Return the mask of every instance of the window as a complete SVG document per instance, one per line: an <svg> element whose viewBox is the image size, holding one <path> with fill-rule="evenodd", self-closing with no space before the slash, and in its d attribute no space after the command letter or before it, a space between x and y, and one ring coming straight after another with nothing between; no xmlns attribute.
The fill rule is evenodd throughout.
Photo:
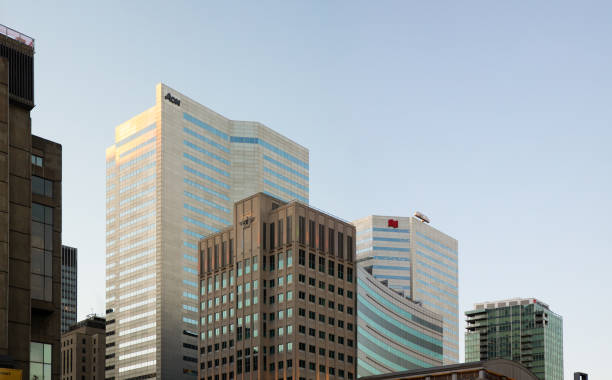
<svg viewBox="0 0 612 380"><path fill-rule="evenodd" d="M347 281L351 283L353 282L353 269L348 267L347 268Z"/></svg>
<svg viewBox="0 0 612 380"><path fill-rule="evenodd" d="M299 250L299 265L305 266L305 251L303 250Z"/></svg>
<svg viewBox="0 0 612 380"><path fill-rule="evenodd" d="M325 273L325 259L323 257L319 257L319 272Z"/></svg>
<svg viewBox="0 0 612 380"><path fill-rule="evenodd" d="M331 228L329 228L328 231L328 240L329 252L332 256L335 252L335 249L334 251L335 245L334 238L335 234L335 230Z"/></svg>
<svg viewBox="0 0 612 380"><path fill-rule="evenodd" d="M283 254L282 252L278 254L278 268L279 270L284 268L284 252Z"/></svg>
<svg viewBox="0 0 612 380"><path fill-rule="evenodd" d="M286 239L287 243L290 243L292 240L291 232L291 228L292 224L291 223L292 219L291 216L287 216L286 219Z"/></svg>
<svg viewBox="0 0 612 380"><path fill-rule="evenodd" d="M329 284L328 286L328 290L333 293L335 288L333 284Z"/></svg>
<svg viewBox="0 0 612 380"><path fill-rule="evenodd" d="M263 236L262 241L262 247L265 251L266 248L267 232L267 224L265 223L263 223L263 228L262 232Z"/></svg>
<svg viewBox="0 0 612 380"><path fill-rule="evenodd" d="M351 236L347 236L347 258L350 260L354 259L353 258L353 239Z"/></svg>
<svg viewBox="0 0 612 380"><path fill-rule="evenodd" d="M309 247L313 249L316 247L315 240L316 240L315 233L315 221L311 220L309 220Z"/></svg>
<svg viewBox="0 0 612 380"><path fill-rule="evenodd" d="M339 279L343 279L344 277L344 266L342 264L338 264L337 269L337 275Z"/></svg>
<svg viewBox="0 0 612 380"><path fill-rule="evenodd" d="M287 268L291 267L292 265L292 250L288 250L287 253Z"/></svg>
<svg viewBox="0 0 612 380"><path fill-rule="evenodd" d="M32 203L31 241L32 245L31 252L31 298L48 301L52 301L52 262L53 240L53 208L36 203Z"/></svg>
<svg viewBox="0 0 612 380"><path fill-rule="evenodd" d="M309 277L309 286L315 286L316 282L315 278L311 277Z"/></svg>
<svg viewBox="0 0 612 380"><path fill-rule="evenodd" d="M275 246L275 223L270 223L270 250L274 250Z"/></svg>
<svg viewBox="0 0 612 380"><path fill-rule="evenodd" d="M298 281L301 283L305 283L305 275L303 274L299 274L298 277Z"/></svg>
<svg viewBox="0 0 612 380"><path fill-rule="evenodd" d="M52 344L47 344L35 342L30 342L30 378L42 380L52 380Z"/></svg>
<svg viewBox="0 0 612 380"><path fill-rule="evenodd" d="M324 237L325 231L325 226L320 224L318 233L319 235L319 242L318 246L319 250L323 251L325 248L325 241Z"/></svg>
<svg viewBox="0 0 612 380"><path fill-rule="evenodd" d="M283 222L281 218L280 220L278 220L278 244L280 247L283 243Z"/></svg>
<svg viewBox="0 0 612 380"><path fill-rule="evenodd" d="M340 232L338 232L338 252L337 254L339 258L344 258L344 234Z"/></svg>
<svg viewBox="0 0 612 380"><path fill-rule="evenodd" d="M334 276L335 275L334 268L334 262L330 260L328 260L328 273L330 276Z"/></svg>
<svg viewBox="0 0 612 380"><path fill-rule="evenodd" d="M298 242L301 244L305 244L305 219L303 216L299 216L298 221Z"/></svg>
<svg viewBox="0 0 612 380"><path fill-rule="evenodd" d="M41 167L43 166L43 157L36 155L32 154L31 157L31 163L36 166Z"/></svg>
<svg viewBox="0 0 612 380"><path fill-rule="evenodd" d="M32 176L32 193L35 194L42 195L48 197L53 197L53 182L49 180L36 176Z"/></svg>
<svg viewBox="0 0 612 380"><path fill-rule="evenodd" d="M315 269L315 255L311 253L309 255L309 268L311 269Z"/></svg>

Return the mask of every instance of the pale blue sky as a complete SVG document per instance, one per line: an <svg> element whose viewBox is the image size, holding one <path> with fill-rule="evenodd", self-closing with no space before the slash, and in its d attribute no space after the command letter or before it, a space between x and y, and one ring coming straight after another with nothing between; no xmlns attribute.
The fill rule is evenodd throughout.
<svg viewBox="0 0 612 380"><path fill-rule="evenodd" d="M564 316L565 380L576 370L588 371L594 378L605 379L612 338L610 294L612 187L612 69L612 3L587 1L492 2L488 1L314 2L273 1L205 5L201 2L96 2L91 4L0 0L0 22L36 38L36 107L33 112L33 133L63 143L63 241L79 248L79 316L104 310L104 230L104 149L113 142L113 127L154 104L154 86L160 80L230 118L260 121L310 149L311 204L349 220L371 214L411 215L417 209L431 216L433 226L457 238L460 245L460 307L463 312L479 301L513 297L536 297L550 304L552 310Z"/></svg>

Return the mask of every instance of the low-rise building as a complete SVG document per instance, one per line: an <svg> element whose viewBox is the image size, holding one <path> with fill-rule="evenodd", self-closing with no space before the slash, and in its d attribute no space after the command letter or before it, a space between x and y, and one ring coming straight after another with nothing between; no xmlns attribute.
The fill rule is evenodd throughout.
<svg viewBox="0 0 612 380"><path fill-rule="evenodd" d="M69 328L69 331L62 335L61 352L61 380L103 380L105 371L105 318L93 315Z"/></svg>

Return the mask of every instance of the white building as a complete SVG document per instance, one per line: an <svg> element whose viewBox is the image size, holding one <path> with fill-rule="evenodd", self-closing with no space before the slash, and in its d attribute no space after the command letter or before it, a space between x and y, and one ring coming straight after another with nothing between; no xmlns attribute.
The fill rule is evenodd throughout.
<svg viewBox="0 0 612 380"><path fill-rule="evenodd" d="M286 201L295 199L308 203L309 154L307 149L257 122L229 120L163 84L157 84L154 107L116 127L115 142L106 152L107 174L106 290L107 318L106 378L123 379L134 378L193 379L197 372L198 290L197 245L200 238L233 223L233 203L260 191Z"/></svg>
<svg viewBox="0 0 612 380"><path fill-rule="evenodd" d="M415 217L381 216L372 215L355 221L357 237L356 246L356 259L360 266L366 268L375 278L397 292L415 301L420 302L423 306L440 315L443 321L443 364L459 363L459 342L458 275L458 244L457 240L435 229L422 219Z"/></svg>

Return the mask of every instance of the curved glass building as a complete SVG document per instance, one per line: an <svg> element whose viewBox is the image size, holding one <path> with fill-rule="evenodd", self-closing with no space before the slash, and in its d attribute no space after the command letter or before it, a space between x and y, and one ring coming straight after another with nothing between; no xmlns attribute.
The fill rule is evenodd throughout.
<svg viewBox="0 0 612 380"><path fill-rule="evenodd" d="M358 272L357 296L358 322L358 377L389 373L427 367L439 366L443 364L443 322L441 316L427 309L388 287L386 283L375 278L371 273L371 267L359 267Z"/></svg>

